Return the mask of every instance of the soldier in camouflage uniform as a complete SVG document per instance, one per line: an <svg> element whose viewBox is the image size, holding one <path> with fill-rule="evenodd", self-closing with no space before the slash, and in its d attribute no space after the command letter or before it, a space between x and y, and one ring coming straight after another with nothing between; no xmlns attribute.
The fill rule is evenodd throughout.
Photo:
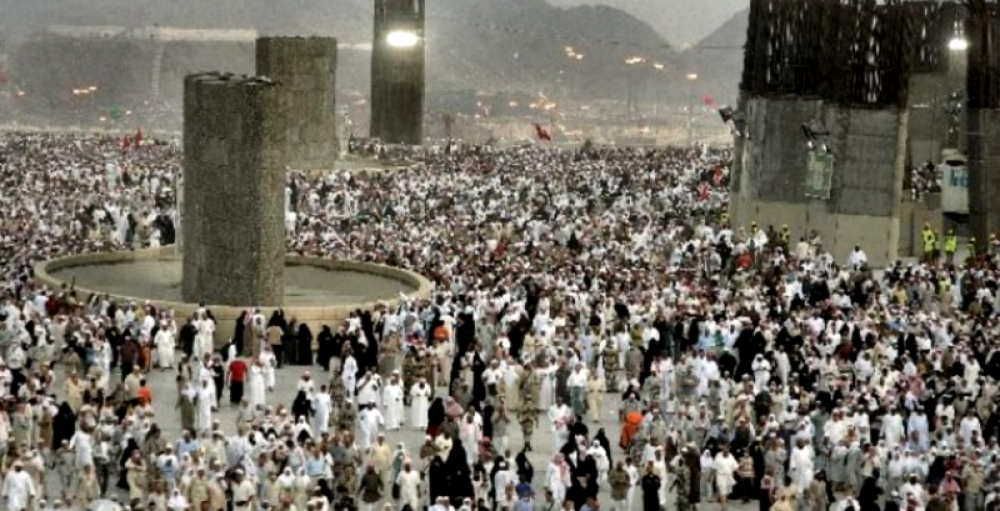
<svg viewBox="0 0 1000 511"><path fill-rule="evenodd" d="M519 423L521 427L525 450L531 450L531 439L534 431L537 425L538 403L538 399L541 384L536 373L530 364L526 366L518 384L518 388L522 398L521 407L518 414Z"/></svg>
<svg viewBox="0 0 1000 511"><path fill-rule="evenodd" d="M613 339L609 339L604 350L602 359L606 382L606 392L613 393L618 392L618 370L619 356Z"/></svg>
<svg viewBox="0 0 1000 511"><path fill-rule="evenodd" d="M357 413L351 400L346 399L343 407L342 405L338 419L338 428L343 431L347 431L353 433L355 429L355 424L357 420Z"/></svg>
<svg viewBox="0 0 1000 511"><path fill-rule="evenodd" d="M673 486L676 491L676 501L677 511L693 511L697 508L691 501L690 497L691 479L691 471L685 459L682 458L676 467L677 471Z"/></svg>
<svg viewBox="0 0 1000 511"><path fill-rule="evenodd" d="M404 402L409 405L409 390L415 382L419 380L420 374L420 370L417 368L423 366L413 353L406 355L403 360L401 373L403 377L402 384L402 389L404 389Z"/></svg>

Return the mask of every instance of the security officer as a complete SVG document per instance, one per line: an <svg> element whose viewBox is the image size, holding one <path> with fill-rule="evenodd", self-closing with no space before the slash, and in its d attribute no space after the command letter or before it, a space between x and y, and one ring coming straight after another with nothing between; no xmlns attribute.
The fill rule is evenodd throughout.
<svg viewBox="0 0 1000 511"><path fill-rule="evenodd" d="M779 236L781 246L785 254L787 254L789 250L791 241L791 234L789 226L787 224L783 224Z"/></svg>
<svg viewBox="0 0 1000 511"><path fill-rule="evenodd" d="M936 249L936 239L937 237L929 224L925 224L922 234L924 261L926 263L931 263L934 258L934 253Z"/></svg>
<svg viewBox="0 0 1000 511"><path fill-rule="evenodd" d="M954 229L950 229L947 236L945 237L943 249L946 257L947 263L951 264L954 262L954 258L957 248L958 241Z"/></svg>

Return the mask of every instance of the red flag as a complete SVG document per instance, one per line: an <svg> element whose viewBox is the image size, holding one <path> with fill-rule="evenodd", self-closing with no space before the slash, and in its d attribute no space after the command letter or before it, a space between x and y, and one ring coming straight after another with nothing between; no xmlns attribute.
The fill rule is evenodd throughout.
<svg viewBox="0 0 1000 511"><path fill-rule="evenodd" d="M134 144L136 147L140 147L142 143L143 139L143 133L141 129L142 128L138 128L136 133L134 137Z"/></svg>
<svg viewBox="0 0 1000 511"><path fill-rule="evenodd" d="M131 144L131 140L129 136L125 135L122 140L122 152L127 152L129 149Z"/></svg>
<svg viewBox="0 0 1000 511"><path fill-rule="evenodd" d="M548 131L543 128L540 124L536 123L534 125L538 139L545 141L550 141L552 140L551 136Z"/></svg>

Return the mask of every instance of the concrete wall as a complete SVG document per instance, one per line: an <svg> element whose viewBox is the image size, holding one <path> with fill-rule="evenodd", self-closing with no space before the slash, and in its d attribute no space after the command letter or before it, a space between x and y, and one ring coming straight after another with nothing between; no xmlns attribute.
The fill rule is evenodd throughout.
<svg viewBox="0 0 1000 511"><path fill-rule="evenodd" d="M157 249L149 249L125 252L99 253L72 256L39 263L34 268L36 281L57 290L66 283L52 276L55 271L74 267L166 258L174 255L174 247L162 247ZM422 300L430 298L433 286L427 279L415 273L401 269L377 264L288 256L284 261L284 265L306 265L329 269L369 273L398 280L416 290L408 296L414 300ZM323 325L337 326L355 310L372 310L380 303L392 307L399 306L399 298L380 302L368 302L344 305L317 307L283 307L286 315L308 324L315 336ZM235 321L246 308L205 302L218 321L215 341L218 347L231 337L235 328ZM174 302L138 297L111 295L112 299L120 303L132 301L140 304L148 299L160 309L172 309L180 322L192 316L199 303ZM105 294L101 291L76 287L78 297L84 299L94 293ZM261 307L262 312L268 317L276 308Z"/></svg>
<svg viewBox="0 0 1000 511"><path fill-rule="evenodd" d="M742 144L742 154L738 154L740 174L734 181L730 216L735 227L747 227L754 220L763 227L788 225L796 238L817 230L827 247L839 261L844 261L856 245L861 245L873 265L881 266L897 257L899 245L899 206L905 157L907 112L840 107L817 100L795 99L754 98L748 100L746 109L750 139ZM830 131L827 141L835 157L831 194L829 200L817 200L805 196L805 174L808 151L801 125L812 119L819 119Z"/></svg>
<svg viewBox="0 0 1000 511"><path fill-rule="evenodd" d="M256 41L256 73L274 80L278 84L277 91L280 117L276 120L284 131L288 167L296 169L331 169L339 155L336 106L337 39L328 37L261 37Z"/></svg>
<svg viewBox="0 0 1000 511"><path fill-rule="evenodd" d="M273 84L254 78L211 75L190 75L185 81L183 191L182 229L184 236L182 297L188 301L234 306L279 306L282 301L285 240L284 221L285 194L284 135L281 124L276 122L277 92Z"/></svg>

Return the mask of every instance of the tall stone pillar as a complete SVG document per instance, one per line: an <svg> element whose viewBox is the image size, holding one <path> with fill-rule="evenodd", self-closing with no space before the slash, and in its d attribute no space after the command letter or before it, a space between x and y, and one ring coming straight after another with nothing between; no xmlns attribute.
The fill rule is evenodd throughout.
<svg viewBox="0 0 1000 511"><path fill-rule="evenodd" d="M259 76L265 76L277 83L278 116L275 121L285 133L287 166L297 170L331 169L339 155L336 104L337 39L329 37L263 37L256 40L256 71Z"/></svg>
<svg viewBox="0 0 1000 511"><path fill-rule="evenodd" d="M280 306L282 302L285 243L284 223L285 181L284 150L286 146L284 125L278 121L278 90L270 80L253 77L242 77L213 73L186 77L184 87L184 150L182 227L184 234L182 296L185 301L228 306Z"/></svg>
<svg viewBox="0 0 1000 511"><path fill-rule="evenodd" d="M997 194L1000 190L1000 110L983 110L970 111L967 117L970 222L973 236L977 237L977 249L982 253L987 250L990 236L1000 234L1000 199Z"/></svg>

